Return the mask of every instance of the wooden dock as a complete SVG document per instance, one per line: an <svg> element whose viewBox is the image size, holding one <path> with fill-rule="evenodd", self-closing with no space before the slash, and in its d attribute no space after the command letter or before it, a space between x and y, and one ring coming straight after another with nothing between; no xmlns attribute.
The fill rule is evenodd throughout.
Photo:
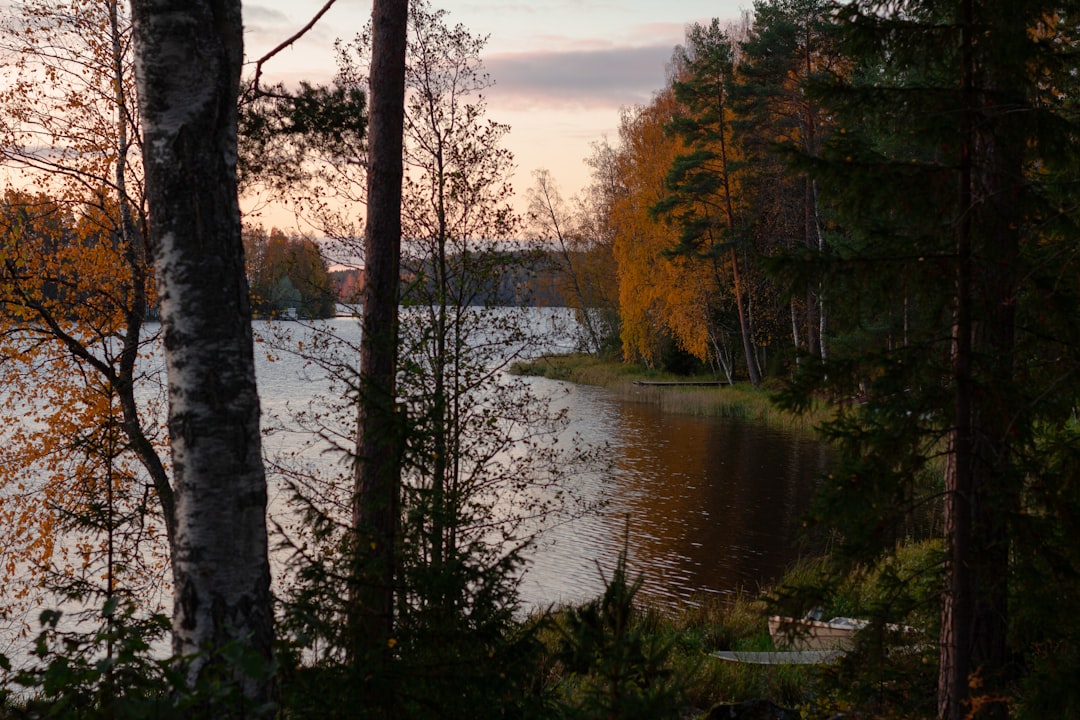
<svg viewBox="0 0 1080 720"><path fill-rule="evenodd" d="M771 651L761 652L739 651L717 651L710 653L710 656L730 662L751 664L786 665L828 664L836 661L843 655L843 651L837 650L804 650L802 651Z"/></svg>
<svg viewBox="0 0 1080 720"><path fill-rule="evenodd" d="M727 381L655 381L635 380L634 385L642 386L663 387L688 387L699 386L716 387L728 385Z"/></svg>

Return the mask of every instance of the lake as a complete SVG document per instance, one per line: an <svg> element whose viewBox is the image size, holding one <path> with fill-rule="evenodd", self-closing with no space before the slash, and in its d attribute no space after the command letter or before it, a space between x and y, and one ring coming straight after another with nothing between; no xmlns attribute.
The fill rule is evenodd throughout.
<svg viewBox="0 0 1080 720"><path fill-rule="evenodd" d="M568 480L582 503L599 506L597 511L553 524L530 550L520 589L525 609L597 597L625 547L631 572L643 574L642 596L658 605L677 606L709 595L726 596L742 590L753 592L774 580L797 557L801 514L807 509L817 477L830 463L826 448L807 434L787 433L743 422L661 412L655 405L617 396L601 388L575 385L542 378L515 379L568 414L559 441L598 448L607 461L604 472L589 472ZM342 318L311 323L255 323L256 333L262 338L255 355L266 429L274 427L274 416L287 417L329 389L327 365L275 348L268 340L284 329L309 350L331 335L354 343L360 334L356 320ZM347 462L303 433L289 431L267 434L263 447L272 455L285 455L325 476L342 475L344 492L349 488ZM573 342L555 321L568 319L567 311L534 310L528 320L543 341L526 352L569 350ZM19 639L23 621L36 628L35 609L24 616L13 616L8 626L0 627L0 648L11 657L24 658L29 635ZM279 520L288 516L281 484L271 472L271 509ZM159 348L142 359L147 377L159 377L162 360ZM168 613L168 590L159 585L150 605ZM356 353L347 347L330 363L355 364ZM148 383L139 392L152 407L160 389ZM151 553L165 553L163 537L145 548ZM281 582L283 556L274 555L277 581ZM164 407L158 403L159 421L164 422Z"/></svg>
<svg viewBox="0 0 1080 720"><path fill-rule="evenodd" d="M706 595L728 595L741 590L753 591L773 581L797 556L802 514L808 507L817 476L829 465L826 448L807 433L784 432L745 422L662 412L652 404L619 398L602 388L579 386L542 378L527 378L536 394L567 410L569 423L563 435L604 449L611 468L584 478L574 488L586 502L602 502L600 511L548 529L531 552L520 590L526 607L586 599L599 593L621 550L626 547L631 573L643 573L643 595L650 600L665 605L678 605ZM265 411L274 414L301 407L325 382L325 371L299 358L276 352L273 363L259 352L258 373ZM339 334L355 338L357 323L346 318L326 322ZM268 438L268 449L291 451L296 438L287 434ZM536 310L536 328L551 328L554 310ZM546 350L566 349L568 339L547 340ZM304 326L289 323L297 335L313 342ZM257 329L265 335L271 326L257 323ZM311 462L331 462L308 454Z"/></svg>
<svg viewBox="0 0 1080 720"><path fill-rule="evenodd" d="M729 595L740 590L754 591L776 579L797 556L802 516L808 507L817 477L829 464L825 447L808 434L783 432L742 421L661 412L654 404L621 400L599 387L572 387L571 427L593 441L609 443L615 467L586 490L605 495L608 501L600 513L552 530L533 556L534 563L524 577L523 599L532 604L588 598L602 591L601 570L608 575L625 543L630 571L643 574L642 594L661 605L679 605L707 595Z"/></svg>

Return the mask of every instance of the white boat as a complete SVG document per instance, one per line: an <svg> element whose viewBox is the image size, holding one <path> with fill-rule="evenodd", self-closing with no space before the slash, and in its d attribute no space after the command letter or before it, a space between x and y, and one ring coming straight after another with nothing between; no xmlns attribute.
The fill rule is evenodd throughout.
<svg viewBox="0 0 1080 720"><path fill-rule="evenodd" d="M830 620L800 619L777 616L770 616L768 622L770 634L776 647L798 651L847 651L853 647L855 633L868 625L868 621L843 617L834 618Z"/></svg>

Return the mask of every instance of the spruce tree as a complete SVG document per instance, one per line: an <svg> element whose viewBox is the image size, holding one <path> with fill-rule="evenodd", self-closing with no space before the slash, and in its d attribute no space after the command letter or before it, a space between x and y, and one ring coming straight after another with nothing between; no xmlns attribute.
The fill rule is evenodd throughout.
<svg viewBox="0 0 1080 720"><path fill-rule="evenodd" d="M1034 485L1059 487L1068 478L1036 449L1068 423L1078 388L1072 349L1077 332L1068 318L1077 301L1071 245L1076 215L1064 193L1077 174L1069 56L1075 44L1075 10L1044 2L921 1L891 3L853 1L839 8L837 18L851 65L823 94L836 125L819 159L808 162L833 210L830 258L807 256L791 267L829 286L831 298L843 298L842 316L833 315L834 350L827 363L804 364L795 388L827 388L834 397L860 400L840 408L825 430L845 448L845 465L825 486L840 506L848 549L878 550L913 531L916 508L932 499L935 488L919 482L936 474L943 481L946 585L942 597L938 716L945 718L1006 716L1021 669L1038 648L1008 644L1012 612L1023 604L1014 592L1054 544L1033 531ZM797 405L808 396L795 391L787 397ZM1042 582L1056 573L1043 563Z"/></svg>

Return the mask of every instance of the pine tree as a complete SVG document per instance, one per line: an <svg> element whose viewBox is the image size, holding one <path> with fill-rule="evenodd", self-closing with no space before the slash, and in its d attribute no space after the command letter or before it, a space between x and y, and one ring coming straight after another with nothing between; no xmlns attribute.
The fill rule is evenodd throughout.
<svg viewBox="0 0 1080 720"><path fill-rule="evenodd" d="M740 336L749 380L755 386L760 383L761 373L754 350L741 253L745 232L741 189L735 171L736 152L731 137L731 110L728 86L733 76L733 46L715 18L709 26L693 24L687 32L687 46L679 59L683 70L672 86L679 108L670 127L686 144L689 151L675 158L667 178L670 193L654 206L654 212L671 220L680 230L679 245L670 249L673 253L711 261L716 272L730 272Z"/></svg>
<svg viewBox="0 0 1080 720"><path fill-rule="evenodd" d="M365 259L359 409L353 504L354 608L350 623L352 656L385 656L393 631L395 556L400 490L400 428L396 391L401 230L402 162L408 3L404 0L376 0L372 9L372 59L369 90L368 214L365 235Z"/></svg>

